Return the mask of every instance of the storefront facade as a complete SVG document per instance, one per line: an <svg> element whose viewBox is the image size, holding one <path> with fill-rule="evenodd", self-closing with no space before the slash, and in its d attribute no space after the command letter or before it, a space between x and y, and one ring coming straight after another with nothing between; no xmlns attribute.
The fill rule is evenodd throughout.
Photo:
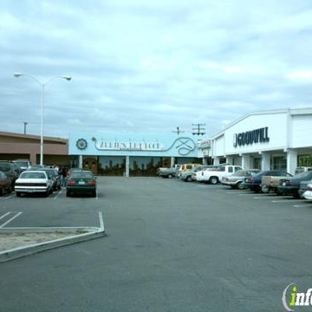
<svg viewBox="0 0 312 312"><path fill-rule="evenodd" d="M73 166L92 170L95 174L112 175L137 176L152 176L156 174L157 168L162 167L169 167L179 163L194 162L198 162L198 154L197 141L198 137L192 136L187 136L179 137L172 135L167 136L147 135L134 135L130 136L120 135L97 135L82 133L75 133L70 136L69 145L69 153L74 160L71 165Z"/></svg>
<svg viewBox="0 0 312 312"><path fill-rule="evenodd" d="M206 163L209 158L215 164L226 162L231 164L240 165L245 168L257 168L262 170L273 169L284 169L293 174L297 166L312 166L312 138L311 134L312 126L312 108L304 108L300 109L291 109L264 111L248 114L242 117L231 124L224 130L211 138L208 144L199 147L200 154Z"/></svg>

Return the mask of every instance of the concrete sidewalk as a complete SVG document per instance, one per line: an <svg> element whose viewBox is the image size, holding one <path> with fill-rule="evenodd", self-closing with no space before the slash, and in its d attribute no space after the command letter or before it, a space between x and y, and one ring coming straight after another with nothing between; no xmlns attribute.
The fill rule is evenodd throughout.
<svg viewBox="0 0 312 312"><path fill-rule="evenodd" d="M4 262L30 255L40 252L76 243L98 238L105 236L105 231L102 213L100 211L99 214L100 227L22 227L15 228L9 227L0 229L0 262Z"/></svg>

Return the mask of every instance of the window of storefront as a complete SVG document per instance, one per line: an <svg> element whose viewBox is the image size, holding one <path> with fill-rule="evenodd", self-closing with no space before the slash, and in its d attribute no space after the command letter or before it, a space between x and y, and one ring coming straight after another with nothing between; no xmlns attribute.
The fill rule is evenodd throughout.
<svg viewBox="0 0 312 312"><path fill-rule="evenodd" d="M287 160L286 156L274 156L273 155L271 165L272 163L271 169L274 170L286 170L287 168Z"/></svg>
<svg viewBox="0 0 312 312"><path fill-rule="evenodd" d="M261 158L259 157L254 157L253 160L253 164L252 168L255 169L261 169Z"/></svg>
<svg viewBox="0 0 312 312"><path fill-rule="evenodd" d="M298 158L298 166L312 166L312 156L310 155L299 155Z"/></svg>

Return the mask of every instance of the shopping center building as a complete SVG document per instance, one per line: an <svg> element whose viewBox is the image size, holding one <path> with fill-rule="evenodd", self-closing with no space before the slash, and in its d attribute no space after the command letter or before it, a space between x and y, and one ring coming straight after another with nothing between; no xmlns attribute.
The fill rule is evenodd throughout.
<svg viewBox="0 0 312 312"><path fill-rule="evenodd" d="M199 157L204 158L204 163L212 160L214 164L218 164L226 162L231 164L240 165L244 168L258 168L262 170L273 169L284 169L293 174L297 166L312 166L312 108L302 108L298 109L290 109L272 110L256 112L245 115L233 122L222 131L208 139L203 141L199 148Z"/></svg>
<svg viewBox="0 0 312 312"><path fill-rule="evenodd" d="M67 139L44 137L44 163L72 167L91 169L95 174L103 175L146 176L155 175L158 167L169 167L175 164L190 163L218 164L225 163L239 165L245 168L272 169L285 169L290 173L294 173L296 166L312 166L312 107L310 108L270 110L251 113L243 116L230 124L222 131L210 137L203 139L194 134L180 136L171 134L167 135L150 135L146 134L126 135L89 134L84 132L73 134ZM34 163L39 163L40 136L0 132L0 159L12 160L18 158L30 159Z"/></svg>
<svg viewBox="0 0 312 312"><path fill-rule="evenodd" d="M158 167L169 167L175 164L202 162L202 159L198 159L198 136L192 135L188 136L166 135L150 135L146 134L136 135L106 135L104 132L103 135L99 135L83 133L75 133L70 136L69 143L69 154L74 161L73 166L92 170L97 174L110 175L137 176L150 176L155 175Z"/></svg>

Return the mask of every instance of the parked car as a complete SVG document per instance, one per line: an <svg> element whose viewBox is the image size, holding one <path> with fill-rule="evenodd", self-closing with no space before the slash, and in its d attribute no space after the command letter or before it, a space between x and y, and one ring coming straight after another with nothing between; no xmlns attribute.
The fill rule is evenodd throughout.
<svg viewBox="0 0 312 312"><path fill-rule="evenodd" d="M312 167L302 166L301 167L297 167L295 170L295 175L299 174L300 173L308 171L312 171Z"/></svg>
<svg viewBox="0 0 312 312"><path fill-rule="evenodd" d="M195 163L185 163L187 164L182 164L182 165L179 169L177 173L177 177L179 178L184 172L192 170L192 169L200 166L203 164Z"/></svg>
<svg viewBox="0 0 312 312"><path fill-rule="evenodd" d="M171 167L173 168L164 168L158 172L159 176L165 178L170 178L168 179L175 177L177 174L178 169L175 167Z"/></svg>
<svg viewBox="0 0 312 312"><path fill-rule="evenodd" d="M7 177L5 173L0 171L0 194L1 196L5 194L6 193L11 193L13 189L12 180Z"/></svg>
<svg viewBox="0 0 312 312"><path fill-rule="evenodd" d="M300 198L299 190L301 181L310 181L312 178L312 171L306 171L301 173L300 173L291 178L281 180L280 185L277 190L278 194L283 195L291 195L296 198Z"/></svg>
<svg viewBox="0 0 312 312"><path fill-rule="evenodd" d="M91 194L91 196L96 197L97 183L96 178L92 172L87 170L80 170L82 171L78 171L72 172L72 173L68 178L66 184L66 195L67 197L71 196L75 194Z"/></svg>
<svg viewBox="0 0 312 312"><path fill-rule="evenodd" d="M311 184L312 184L312 180L308 180L310 181L302 181L300 182L300 186L298 192L300 198L303 198L303 194L308 190L308 185Z"/></svg>
<svg viewBox="0 0 312 312"><path fill-rule="evenodd" d="M36 170L45 171L48 175L48 177L52 179L52 187L53 191L55 191L61 189L61 177L58 172L58 170L50 167L46 167L42 168L38 167L39 168L33 169Z"/></svg>
<svg viewBox="0 0 312 312"><path fill-rule="evenodd" d="M207 170L215 170L219 168L221 166L215 165L211 165L206 168L202 168L197 171L193 171L192 174L192 180L194 181L201 182L201 177L204 173L203 172Z"/></svg>
<svg viewBox="0 0 312 312"><path fill-rule="evenodd" d="M31 166L31 162L29 160L25 159L17 159L12 161L14 163L19 167L20 171L21 172L22 172L30 168Z"/></svg>
<svg viewBox="0 0 312 312"><path fill-rule="evenodd" d="M15 182L15 186L14 186L17 198L22 195L20 194L25 194L40 193L47 196L53 192L53 181L48 175L46 171L36 170L26 170L20 174L19 178Z"/></svg>
<svg viewBox="0 0 312 312"><path fill-rule="evenodd" d="M264 176L286 176L287 172L283 170L264 170L252 177L248 177L244 179L243 186L246 188L257 193L261 192L261 188L262 178Z"/></svg>
<svg viewBox="0 0 312 312"><path fill-rule="evenodd" d="M201 165L199 166L194 168L188 171L182 173L179 178L184 181L186 182L190 182L194 181L192 177L193 173L195 173L202 170L209 168L212 168L217 166L207 165Z"/></svg>
<svg viewBox="0 0 312 312"><path fill-rule="evenodd" d="M221 181L222 184L229 186L234 189L244 189L244 187L243 183L246 177L252 177L259 173L261 171L258 169L248 169L246 170L241 170L234 173L226 177L223 177Z"/></svg>
<svg viewBox="0 0 312 312"><path fill-rule="evenodd" d="M306 199L311 200L312 200L312 183L309 183L307 186L307 190L304 192L302 196Z"/></svg>
<svg viewBox="0 0 312 312"><path fill-rule="evenodd" d="M67 171L67 177L71 176L72 174L72 173L76 172L80 172L84 170L81 168L69 168Z"/></svg>
<svg viewBox="0 0 312 312"><path fill-rule="evenodd" d="M12 181L13 186L20 173L20 171L16 164L15 164L10 161L0 161L0 171L4 172L8 178L12 180Z"/></svg>
<svg viewBox="0 0 312 312"><path fill-rule="evenodd" d="M292 174L288 173L286 173L286 176L263 176L262 178L261 185L261 189L262 193L270 193L268 192L273 191L276 193L282 179L285 179L293 176Z"/></svg>
<svg viewBox="0 0 312 312"><path fill-rule="evenodd" d="M212 184L216 184L220 182L224 176L225 177L226 177L238 171L242 170L244 169L240 166L232 165L220 165L218 168L210 169L209 168L203 171L201 171L201 174L196 174L196 178L198 182L203 182Z"/></svg>

